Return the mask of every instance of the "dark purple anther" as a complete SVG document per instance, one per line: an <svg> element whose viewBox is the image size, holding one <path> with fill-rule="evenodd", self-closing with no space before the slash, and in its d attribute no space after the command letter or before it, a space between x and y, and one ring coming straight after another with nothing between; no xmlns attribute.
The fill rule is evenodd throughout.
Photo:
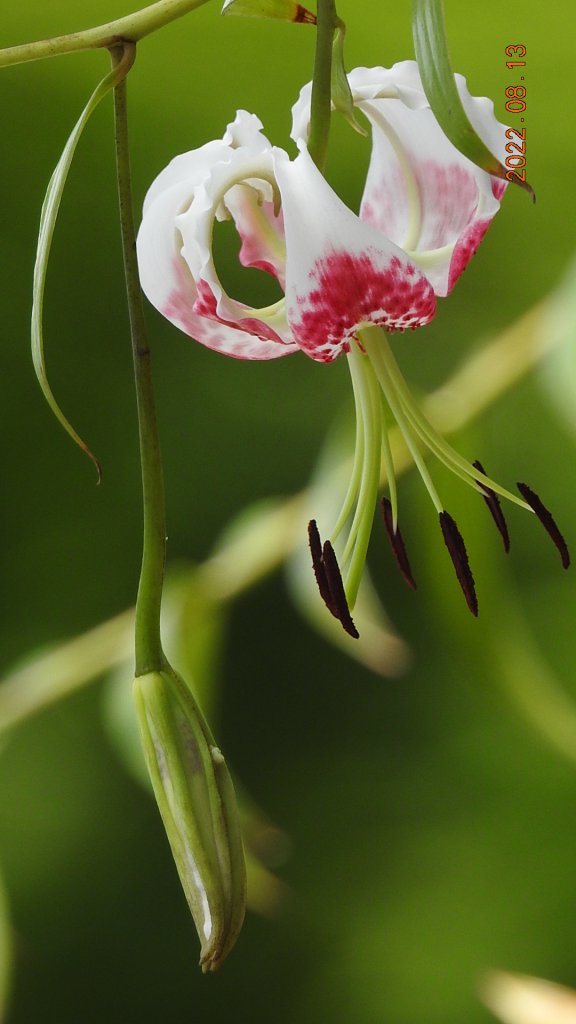
<svg viewBox="0 0 576 1024"><path fill-rule="evenodd" d="M566 570L570 564L570 557L567 545L549 510L545 507L538 495L527 485L519 482L517 485L518 489L525 500L530 506L549 535L559 552L563 566Z"/></svg>
<svg viewBox="0 0 576 1024"><path fill-rule="evenodd" d="M509 553L510 547L510 539L507 524L502 510L500 501L495 491L490 488L485 484L480 482L483 491L482 495L497 528L502 538L505 551ZM482 474L486 475L484 468L477 459L472 465Z"/></svg>
<svg viewBox="0 0 576 1024"><path fill-rule="evenodd" d="M386 533L392 549L398 568L404 579L412 589L416 589L416 584L414 580L406 551L405 545L400 531L398 527L394 531L392 508L390 500L384 496L381 501L381 507Z"/></svg>
<svg viewBox="0 0 576 1024"><path fill-rule="evenodd" d="M478 605L473 576L468 561L468 557L463 539L453 518L445 511L438 513L443 536L455 569L457 577L469 608L474 617L478 615Z"/></svg>

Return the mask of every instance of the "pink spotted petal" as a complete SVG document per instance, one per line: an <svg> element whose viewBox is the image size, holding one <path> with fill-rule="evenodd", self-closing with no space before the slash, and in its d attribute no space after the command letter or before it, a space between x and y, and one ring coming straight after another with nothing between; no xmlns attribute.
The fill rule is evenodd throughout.
<svg viewBox="0 0 576 1024"><path fill-rule="evenodd" d="M409 110L397 100L376 100L359 104L372 123L374 146L361 208L361 216L375 225L409 253L431 282L437 295L446 295L457 279L451 271L454 250L469 237L478 238L477 224L482 223L484 232L501 204L494 193L492 177L475 166L457 151L442 132L429 108Z"/></svg>
<svg viewBox="0 0 576 1024"><path fill-rule="evenodd" d="M232 216L242 243L238 258L243 266L260 269L276 277L282 287L284 286L285 254L283 215L281 209L276 216L273 202L264 200L254 187L245 184L236 186L227 193L226 206Z"/></svg>
<svg viewBox="0 0 576 1024"><path fill-rule="evenodd" d="M214 312L214 302L208 299L208 307L204 314L198 312L199 292L189 269L181 255L182 238L176 226L176 219L182 208L187 209L191 201L189 182L184 180L160 192L147 206L137 239L137 251L141 284L148 299L163 315L188 335L208 347L237 358L248 359L273 359L296 350L296 346L283 344L267 326L259 334L249 331L255 324L248 322L245 329L220 321ZM268 331L268 337L264 336L264 330Z"/></svg>
<svg viewBox="0 0 576 1024"><path fill-rule="evenodd" d="M372 127L372 151L360 216L405 251L430 281L437 295L447 295L478 245L499 206L506 185L476 167L454 148L438 125L424 93L417 64L406 60L390 68L356 68L348 77L354 102L367 115ZM483 141L501 161L505 155L505 127L496 120L491 100L469 96L464 77L456 75L456 84L468 116ZM310 86L305 86L293 110L293 137L307 139L310 102Z"/></svg>
<svg viewBox="0 0 576 1024"><path fill-rule="evenodd" d="M228 160L215 165L195 192L194 201L184 213L176 218L176 225L182 237L182 255L196 284L199 295L194 312L219 319L222 324L231 325L288 346L293 346L293 340L286 320L284 302L262 309L254 309L227 293L219 277L213 256L213 234L215 218L229 215L228 198L233 209L236 205L239 187L252 190L255 202L272 204L275 188L272 149L255 153L247 146L230 151ZM261 254L267 251L268 236L257 242L252 240L253 248ZM283 254L277 253L278 274L282 274ZM260 226L268 231L269 225L266 221Z"/></svg>
<svg viewBox="0 0 576 1024"><path fill-rule="evenodd" d="M259 334L239 329L235 326L226 324L214 315L200 315L194 311L198 304L198 294L187 269L180 263L174 270L175 286L161 311L163 315L188 335L208 347L225 355L240 359L253 360L268 360L278 358L298 350L296 345L290 346L282 343L277 339L266 339ZM210 311L214 309L214 302L206 298L199 303ZM247 321L247 326L256 327L253 322Z"/></svg>
<svg viewBox="0 0 576 1024"><path fill-rule="evenodd" d="M286 281L286 303L288 319L294 336L300 347L314 359L328 362L347 350L351 339L362 325L377 324L393 331L427 324L435 314L435 298L432 286L402 251L382 234L358 218L342 203L315 166L305 147L301 144L301 153L292 163L282 151L275 150L275 169L283 204L287 250Z"/></svg>

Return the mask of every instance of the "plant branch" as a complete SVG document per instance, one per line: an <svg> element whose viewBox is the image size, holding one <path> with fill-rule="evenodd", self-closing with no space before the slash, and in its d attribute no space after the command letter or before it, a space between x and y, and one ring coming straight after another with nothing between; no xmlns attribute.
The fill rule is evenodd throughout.
<svg viewBox="0 0 576 1024"><path fill-rule="evenodd" d="M166 553L166 527L163 473L151 371L151 355L147 339L136 255L135 232L133 214L126 97L126 83L124 79L114 90L115 133L118 193L119 199L121 233L137 401L143 494L144 537L142 564L136 606L135 645L137 676L166 667L167 663L162 648L160 632L160 616ZM117 65L125 48L115 48L112 52L113 65Z"/></svg>
<svg viewBox="0 0 576 1024"><path fill-rule="evenodd" d="M156 0L158 1L134 13L96 27L60 36L18 45L0 50L0 67L4 67L73 52L99 48L110 48L127 43L134 43L174 20L205 4L209 0Z"/></svg>
<svg viewBox="0 0 576 1024"><path fill-rule="evenodd" d="M331 83L332 51L334 34L339 23L335 7L335 0L318 0L316 46L311 101L311 114L308 147L309 152L319 169L323 171L326 162L331 118Z"/></svg>

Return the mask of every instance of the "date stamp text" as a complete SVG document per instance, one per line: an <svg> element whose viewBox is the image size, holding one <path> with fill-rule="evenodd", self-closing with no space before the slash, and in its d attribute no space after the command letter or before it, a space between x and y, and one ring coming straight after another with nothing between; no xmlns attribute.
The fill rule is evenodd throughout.
<svg viewBox="0 0 576 1024"><path fill-rule="evenodd" d="M510 181L517 179L523 183L526 183L526 127L518 128L511 127L506 130L506 138L510 140L506 145L506 151L508 155L505 162L507 170L506 178ZM507 113L520 116L520 122L524 124L524 114L526 110L526 99L527 91L524 84L509 85L505 90L506 100L505 106ZM506 59L506 67L511 70L518 69L520 83L524 82L526 76L522 73L526 68L526 46L522 44L510 44L505 49Z"/></svg>

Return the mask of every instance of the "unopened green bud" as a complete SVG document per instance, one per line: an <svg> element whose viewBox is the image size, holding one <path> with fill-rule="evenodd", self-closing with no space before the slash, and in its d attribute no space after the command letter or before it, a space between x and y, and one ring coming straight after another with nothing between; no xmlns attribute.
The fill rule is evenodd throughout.
<svg viewBox="0 0 576 1024"><path fill-rule="evenodd" d="M244 918L246 891L245 867L235 794L225 761L187 685L176 673L169 669L136 677L134 693L145 756L154 791L181 881L201 943L200 965L204 972L217 969L234 945Z"/></svg>

